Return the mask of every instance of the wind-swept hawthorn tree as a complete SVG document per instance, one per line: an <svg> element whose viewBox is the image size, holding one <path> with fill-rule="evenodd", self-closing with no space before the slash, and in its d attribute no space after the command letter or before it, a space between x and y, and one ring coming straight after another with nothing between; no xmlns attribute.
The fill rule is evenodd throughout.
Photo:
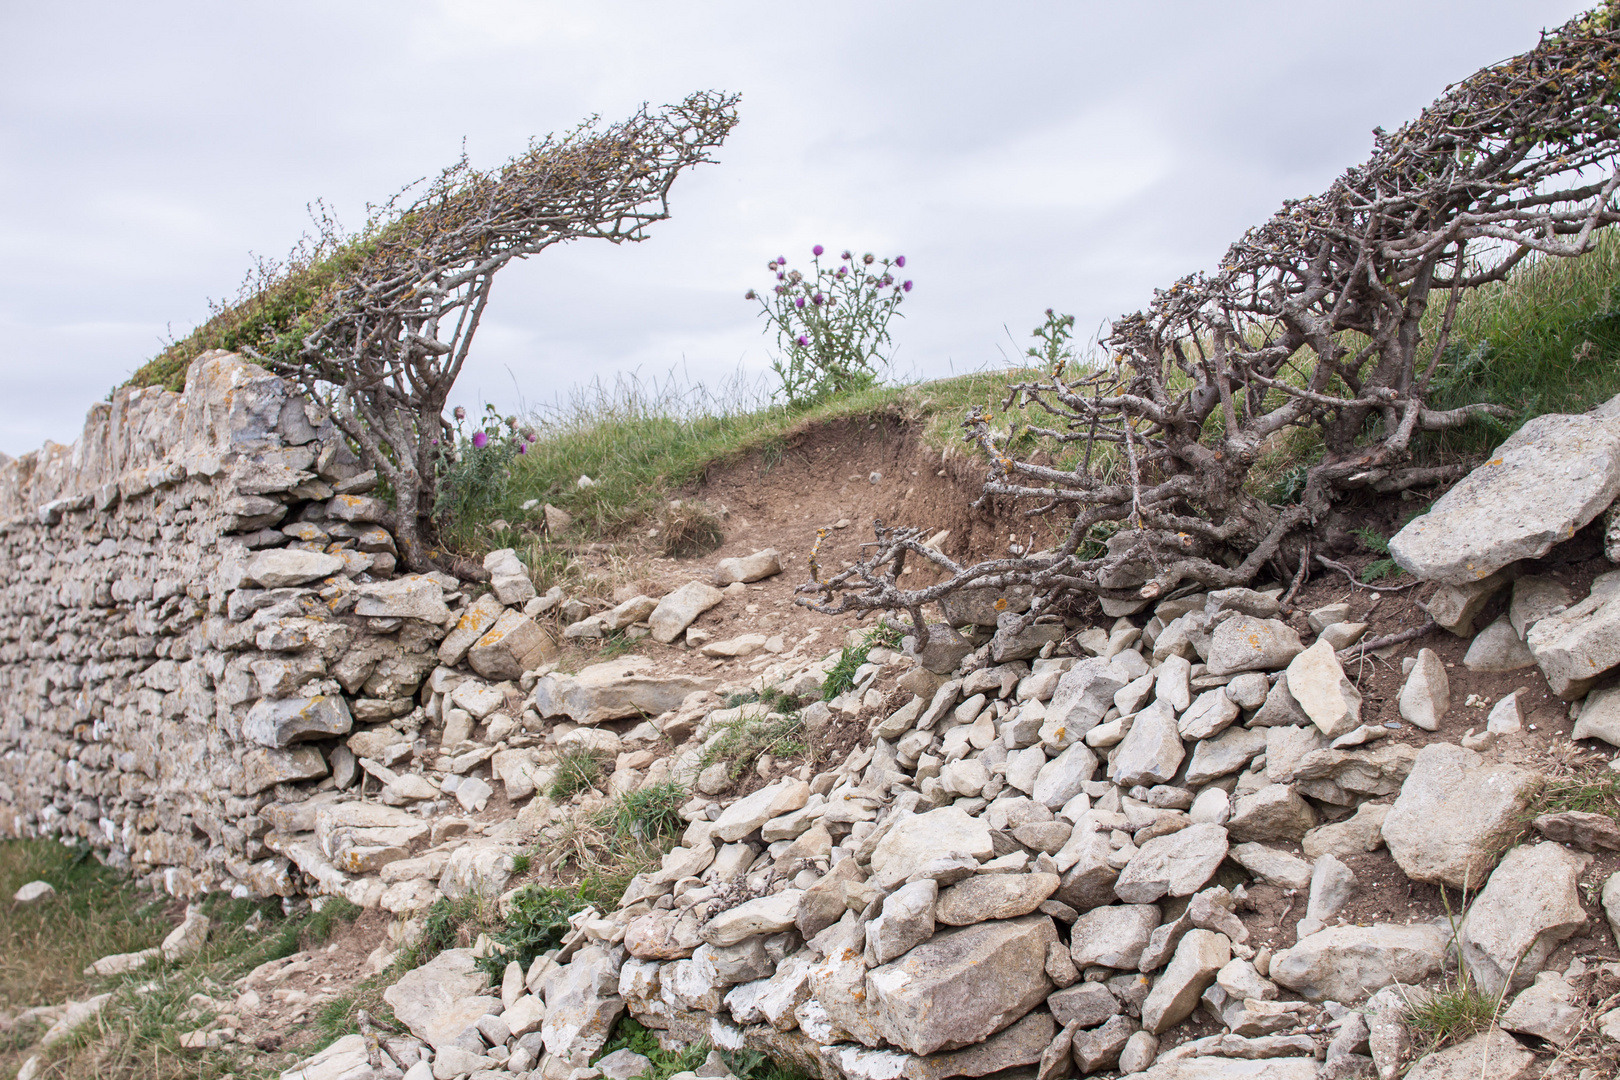
<svg viewBox="0 0 1620 1080"><path fill-rule="evenodd" d="M1453 85L1416 119L1393 133L1376 130L1374 154L1315 197L1291 202L1232 246L1214 273L1190 275L1156 294L1148 310L1117 319L1105 340L1106 365L1011 385L1004 423L982 409L966 418L967 438L988 456L991 467L981 495L1009 501L1056 526L1064 539L1053 549L962 565L924 544L926 529L878 526L870 554L850 569L802 586L800 602L826 612L901 610L927 635L922 606L966 588L1033 587L1028 613L1003 620L1002 633L1014 632L1078 594L1147 601L1180 589L1248 585L1268 564L1288 575L1305 560L1303 532L1321 519L1336 499L1355 488L1389 492L1455 479L1465 467L1414 463L1413 437L1512 411L1490 402L1437 411L1428 398L1462 292L1501 279L1528 256L1570 257L1592 250L1599 229L1620 220L1614 192L1620 187L1620 11L1612 1L1544 35L1536 48ZM1319 432L1324 456L1308 469L1298 503L1271 506L1244 485L1265 446L1294 427ZM908 558L943 570L943 582L911 590L898 584ZM1431 303L1445 304L1432 341L1420 333Z"/></svg>
<svg viewBox="0 0 1620 1080"><path fill-rule="evenodd" d="M440 447L453 434L442 413L488 304L494 275L509 263L566 241L591 237L617 243L643 240L647 226L670 215L670 187L683 169L707 162L737 121L737 96L704 91L654 113L644 107L628 119L602 128L594 119L561 136L536 140L525 153L490 171L474 169L463 156L409 201L399 196L376 211L361 234L345 237L327 219L309 252L261 283L258 295L279 297L256 337L238 347L330 405L333 420L391 487L398 502L396 535L405 564L417 570L433 566L428 545Z"/></svg>

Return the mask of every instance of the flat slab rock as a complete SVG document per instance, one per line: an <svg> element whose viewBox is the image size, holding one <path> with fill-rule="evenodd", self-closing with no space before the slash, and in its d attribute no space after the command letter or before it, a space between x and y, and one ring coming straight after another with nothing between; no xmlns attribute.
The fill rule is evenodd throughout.
<svg viewBox="0 0 1620 1080"><path fill-rule="evenodd" d="M488 977L478 969L471 949L444 950L431 961L409 972L384 992L384 999L392 1008L397 1019L406 1024L414 1035L435 1048L449 1045L494 1006L499 1004L499 997L481 995L488 987Z"/></svg>
<svg viewBox="0 0 1620 1080"><path fill-rule="evenodd" d="M1620 406L1614 399L1583 416L1550 414L1530 420L1496 449L1488 459L1434 503L1429 512L1414 519L1390 540L1390 553L1401 568L1421 579L1460 584L1483 578L1517 560L1538 558L1596 518L1620 493Z"/></svg>
<svg viewBox="0 0 1620 1080"><path fill-rule="evenodd" d="M589 666L574 675L558 673L544 676L536 682L532 697L537 710L545 717L565 715L577 723L590 725L609 720L640 716L655 716L678 707L688 693L712 688L713 680L681 675L662 675L655 672L653 661L648 657L630 656Z"/></svg>
<svg viewBox="0 0 1620 1080"><path fill-rule="evenodd" d="M1390 852L1407 877L1418 881L1443 883L1454 888L1476 890L1486 880L1505 841L1517 832L1537 778L1536 774L1509 764L1489 764L1480 754L1451 744L1438 742L1422 748L1380 830Z"/></svg>

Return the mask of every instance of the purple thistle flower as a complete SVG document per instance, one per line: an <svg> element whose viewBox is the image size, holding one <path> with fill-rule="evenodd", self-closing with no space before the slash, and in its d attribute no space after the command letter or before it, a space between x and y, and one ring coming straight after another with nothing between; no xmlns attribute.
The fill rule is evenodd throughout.
<svg viewBox="0 0 1620 1080"><path fill-rule="evenodd" d="M779 271L776 275L777 280L784 280L787 275L783 272Z"/></svg>
<svg viewBox="0 0 1620 1080"><path fill-rule="evenodd" d="M520 442L517 447L516 452L521 455L527 453L527 444Z"/></svg>
<svg viewBox="0 0 1620 1080"><path fill-rule="evenodd" d="M850 251L846 250L841 253L840 258L846 261L850 261L852 259L852 255Z"/></svg>
<svg viewBox="0 0 1620 1080"><path fill-rule="evenodd" d="M806 335L801 334L796 339L797 344L802 347L808 346L809 341Z"/></svg>
<svg viewBox="0 0 1620 1080"><path fill-rule="evenodd" d="M752 300L756 298L755 290L749 289L745 295L745 299Z"/></svg>
<svg viewBox="0 0 1620 1080"><path fill-rule="evenodd" d="M840 266L836 272L836 277L841 278L845 277L847 274L847 266Z"/></svg>
<svg viewBox="0 0 1620 1080"><path fill-rule="evenodd" d="M822 293L817 292L812 296L812 303L817 306L822 305L826 299Z"/></svg>
<svg viewBox="0 0 1620 1080"><path fill-rule="evenodd" d="M801 296L795 299L795 307L801 309L805 306L805 298Z"/></svg>
<svg viewBox="0 0 1620 1080"><path fill-rule="evenodd" d="M785 286L779 285L774 287L774 292L778 295L783 295L787 291Z"/></svg>
<svg viewBox="0 0 1620 1080"><path fill-rule="evenodd" d="M475 448L482 449L486 447L490 438L484 431L479 431L474 434L472 438L472 443Z"/></svg>
<svg viewBox="0 0 1620 1080"><path fill-rule="evenodd" d="M902 255L896 257L894 264L896 267L903 268L906 264L906 258Z"/></svg>
<svg viewBox="0 0 1620 1080"><path fill-rule="evenodd" d="M819 244L813 245L812 251L813 255L817 257L821 256L824 252L824 247Z"/></svg>
<svg viewBox="0 0 1620 1080"><path fill-rule="evenodd" d="M907 279L902 285L903 290L906 292L912 291L913 285L913 281Z"/></svg>
<svg viewBox="0 0 1620 1080"><path fill-rule="evenodd" d="M781 265L785 266L786 262L785 256L779 255L776 261Z"/></svg>

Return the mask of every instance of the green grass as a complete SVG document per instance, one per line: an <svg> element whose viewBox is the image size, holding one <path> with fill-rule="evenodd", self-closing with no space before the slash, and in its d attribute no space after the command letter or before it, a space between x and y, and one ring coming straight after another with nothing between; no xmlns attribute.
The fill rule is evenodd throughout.
<svg viewBox="0 0 1620 1080"><path fill-rule="evenodd" d="M1517 410L1513 420L1472 425L1445 435L1451 449L1482 451L1532 417L1549 412L1580 412L1620 392L1620 234L1606 229L1593 252L1576 259L1547 258L1527 260L1503 282L1485 286L1461 296L1450 340L1431 388L1436 407L1449 408L1480 401L1496 402ZM1446 298L1432 300L1425 328L1425 341L1436 342Z"/></svg>
<svg viewBox="0 0 1620 1080"><path fill-rule="evenodd" d="M750 711L737 718L720 724L699 760L701 769L722 761L727 764L727 774L733 782L741 778L765 753L779 759L803 753L809 746L803 741L804 721L797 711L786 714L762 711Z"/></svg>
<svg viewBox="0 0 1620 1080"><path fill-rule="evenodd" d="M1548 780L1541 788L1528 813L1529 819L1540 815L1570 811L1603 814L1620 819L1620 777L1606 770Z"/></svg>
<svg viewBox="0 0 1620 1080"><path fill-rule="evenodd" d="M559 759L548 794L554 800L563 800L581 792L590 790L598 781L602 770L601 756L595 752L584 748L576 748L568 751Z"/></svg>
<svg viewBox="0 0 1620 1080"><path fill-rule="evenodd" d="M892 649L899 647L901 639L900 630L886 622L882 622L867 633L859 645L844 647L836 663L828 672L823 684L823 701L830 701L853 688L855 684L855 674L862 665L866 663L872 649L880 646Z"/></svg>
<svg viewBox="0 0 1620 1080"><path fill-rule="evenodd" d="M595 539L617 536L634 526L652 525L676 534L675 549L698 550L714 542L698 507L687 521L667 503L718 465L751 452L760 451L767 466L787 453L788 439L802 427L841 420L894 415L923 422L926 436L935 446L960 445L958 425L966 409L975 403L999 410L1009 380L1034 376L1033 369L974 373L926 384L875 387L799 410L764 405L758 392L733 392L728 399L625 378L612 388L596 386L530 420L541 436L517 462L501 502L488 513L512 523L539 522L539 508L527 513L520 506L532 498L574 514L576 534ZM451 546L483 547L497 539L480 533L476 522L456 524L445 539ZM538 586L565 561L554 557L531 562ZM596 484L582 489L575 483L584 474Z"/></svg>
<svg viewBox="0 0 1620 1080"><path fill-rule="evenodd" d="M621 1049L628 1049L649 1059L651 1069L642 1076L648 1080L666 1080L677 1073L693 1071L702 1065L714 1048L708 1040L700 1039L677 1051L667 1051L661 1048L654 1033L626 1014L617 1023L610 1038L592 1059L592 1064L604 1057ZM720 1051L720 1056L733 1076L741 1080L807 1080L805 1074L782 1064L757 1051L742 1049L735 1051Z"/></svg>
<svg viewBox="0 0 1620 1080"><path fill-rule="evenodd" d="M604 912L614 910L634 876L657 868L662 857L674 846L687 825L678 812L688 793L677 783L664 783L625 793L592 814L566 819L558 836L545 846L546 860L561 879L574 885L583 900Z"/></svg>
<svg viewBox="0 0 1620 1080"><path fill-rule="evenodd" d="M1406 1013L1407 1023L1430 1050L1462 1041L1489 1028L1493 1024L1500 1000L1481 991L1465 978L1459 978L1441 989L1415 996Z"/></svg>
<svg viewBox="0 0 1620 1080"><path fill-rule="evenodd" d="M509 962L516 961L526 970L539 955L559 946L570 929L568 917L590 905L589 901L578 887L573 889L531 885L514 894L508 914L497 928L488 933L497 950L478 961L478 965L490 978L492 985L498 985Z"/></svg>
<svg viewBox="0 0 1620 1080"><path fill-rule="evenodd" d="M278 901L235 900L213 893L197 902L212 924L200 954L178 963L154 961L138 971L109 979L85 978L82 968L101 956L156 946L180 917L181 904L138 888L124 875L98 864L86 849L40 840L0 842L0 888L12 890L29 880L46 879L58 889L56 896L32 905L0 907L0 987L7 1008L51 1004L108 991L114 995L98 1019L46 1053L35 1044L43 1028L13 1030L0 1044L0 1076L18 1068L32 1054L43 1054L43 1077L159 1078L215 1080L233 1072L239 1077L273 1074L281 1064L240 1043L205 1052L179 1049L179 1035L208 1025L215 1013L191 1003L198 993L225 1004L235 997L229 983L262 963L322 944L360 909L340 899L330 899L320 911L285 918ZM312 1052L340 1033L319 1023L299 1051Z"/></svg>

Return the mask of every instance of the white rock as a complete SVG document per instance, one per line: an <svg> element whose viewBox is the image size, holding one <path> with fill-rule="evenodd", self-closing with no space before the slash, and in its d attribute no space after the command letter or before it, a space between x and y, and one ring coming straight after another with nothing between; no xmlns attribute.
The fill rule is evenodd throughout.
<svg viewBox="0 0 1620 1080"><path fill-rule="evenodd" d="M1205 989L1214 981L1217 974L1231 959L1231 944L1224 935L1203 929L1191 929L1181 940L1172 959L1141 1006L1143 1029L1155 1034L1161 1034L1191 1015Z"/></svg>
<svg viewBox="0 0 1620 1080"><path fill-rule="evenodd" d="M1330 643L1320 640L1294 658L1287 668L1288 689L1299 706L1317 727L1329 738L1335 738L1355 729L1360 723L1361 695L1345 674Z"/></svg>
<svg viewBox="0 0 1620 1080"><path fill-rule="evenodd" d="M1470 644L1463 661L1468 670L1479 672L1507 672L1534 666L1536 661L1506 616L1502 616L1480 631Z"/></svg>
<svg viewBox="0 0 1620 1080"><path fill-rule="evenodd" d="M724 597L720 590L701 582L692 581L663 597L649 617L653 638L662 643L671 643L695 620L705 612L722 602Z"/></svg>
<svg viewBox="0 0 1620 1080"><path fill-rule="evenodd" d="M1414 985L1440 969L1444 960L1448 935L1433 924L1420 923L1411 925L1331 926L1274 955L1268 972L1271 980L1312 1000L1358 1001L1379 988L1396 983Z"/></svg>
<svg viewBox="0 0 1620 1080"><path fill-rule="evenodd" d="M1443 663L1432 649L1425 648L1420 650L1414 667L1408 675L1399 695L1399 711L1402 718L1424 730L1435 731L1450 705L1449 680Z"/></svg>
<svg viewBox="0 0 1620 1080"><path fill-rule="evenodd" d="M1620 427L1612 418L1594 413L1581 416L1547 414L1530 420L1504 442L1482 464L1438 499L1427 513L1413 519L1390 540L1390 553L1400 566L1420 579L1459 583L1476 580L1521 559L1537 559L1592 520L1620 495Z"/></svg>
<svg viewBox="0 0 1620 1080"><path fill-rule="evenodd" d="M1504 841L1518 832L1522 815L1537 781L1533 773L1510 764L1490 765L1477 753L1450 744L1435 743L1423 748L1382 825L1381 833L1397 863L1410 879L1427 882L1442 882L1452 888L1474 890L1485 880Z"/></svg>
<svg viewBox="0 0 1620 1080"><path fill-rule="evenodd" d="M1509 851L1472 904L1462 922L1460 937L1462 955L1476 985L1486 994L1495 997L1511 979L1514 989L1529 984L1557 946L1587 925L1580 898L1578 881L1592 857L1555 843L1523 844Z"/></svg>

